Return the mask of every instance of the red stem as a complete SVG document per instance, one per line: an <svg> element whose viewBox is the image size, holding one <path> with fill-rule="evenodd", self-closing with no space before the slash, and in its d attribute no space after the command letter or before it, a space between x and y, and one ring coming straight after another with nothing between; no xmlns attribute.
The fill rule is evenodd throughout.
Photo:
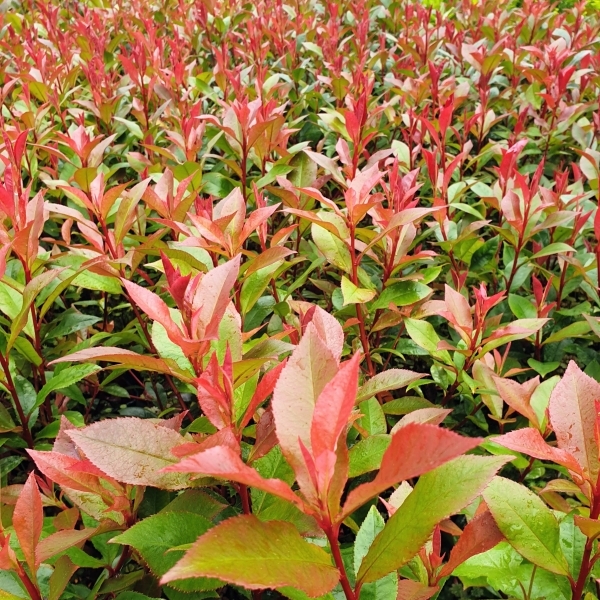
<svg viewBox="0 0 600 600"><path fill-rule="evenodd" d="M339 526L330 525L330 526L324 529L329 542L335 564L340 574L340 582L347 600L356 600L357 597L350 584L346 571L341 554L338 540Z"/></svg>
<svg viewBox="0 0 600 600"><path fill-rule="evenodd" d="M594 542L594 538L589 538L586 543L582 560L580 572L576 583L573 590L572 600L581 600L581 599L585 585L588 579L594 562L590 560ZM594 498L590 515L591 519L596 520L600 514L600 501L598 485L594 491Z"/></svg>

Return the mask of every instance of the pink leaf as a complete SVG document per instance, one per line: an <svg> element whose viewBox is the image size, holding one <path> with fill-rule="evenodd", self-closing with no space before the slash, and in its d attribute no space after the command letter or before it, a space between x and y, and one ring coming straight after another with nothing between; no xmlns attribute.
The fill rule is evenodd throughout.
<svg viewBox="0 0 600 600"><path fill-rule="evenodd" d="M338 370L337 361L318 333L314 324L310 322L302 339L279 376L273 395L272 404L277 436L283 453L296 473L297 479L303 490L308 491L312 486L305 464L299 440L309 449L311 445L311 427L315 405L319 396L329 381L334 377Z"/></svg>
<svg viewBox="0 0 600 600"><path fill-rule="evenodd" d="M181 579L200 576L214 577L252 589L277 588L290 586L302 591L311 597L322 596L331 590L339 580L339 572L332 564L330 555L321 548L304 540L292 524L284 521L260 521L255 515L241 515L222 522L200 537L185 555L161 580L162 584Z"/></svg>
<svg viewBox="0 0 600 600"><path fill-rule="evenodd" d="M398 594L395 600L428 600L438 591L439 587L429 587L419 582L408 579L403 579L399 581L398 590Z"/></svg>
<svg viewBox="0 0 600 600"><path fill-rule="evenodd" d="M525 428L492 438L493 442L517 452L520 452L541 460L551 461L561 465L580 476L583 476L582 468L575 457L568 451L550 446L541 435L537 429L529 428Z"/></svg>
<svg viewBox="0 0 600 600"><path fill-rule="evenodd" d="M600 467L598 453L598 447L594 436L596 416L594 401L600 398L600 384L580 370L575 363L571 360L563 377L552 392L549 403L549 413L551 425L555 433L559 448L572 454L594 485L597 480Z"/></svg>
<svg viewBox="0 0 600 600"><path fill-rule="evenodd" d="M236 281L239 271L241 256L239 255L231 260L213 269L204 275L200 281L192 302L193 315L192 320L192 331L197 332L197 339L204 340L217 339L219 325L229 303L229 297Z"/></svg>
<svg viewBox="0 0 600 600"><path fill-rule="evenodd" d="M182 348L185 353L190 353L197 349L194 344L187 343L183 333L173 320L168 307L164 301L156 294L143 287L131 282L124 278L120 278L129 295L133 300L151 319L160 323L165 329L170 340Z"/></svg>
<svg viewBox="0 0 600 600"><path fill-rule="evenodd" d="M468 338L473 328L473 323L470 308L468 303L464 296L449 286L445 284L445 302L448 310L453 315L455 324L463 330Z"/></svg>
<svg viewBox="0 0 600 600"><path fill-rule="evenodd" d="M311 439L313 455L317 466L317 475L322 490L326 490L334 474L337 458L337 446L340 438L345 432L351 412L355 404L358 387L359 366L361 357L357 352L351 360L343 364L338 372L322 391L317 400L313 415L311 427ZM345 436L341 443L346 444Z"/></svg>
<svg viewBox="0 0 600 600"><path fill-rule="evenodd" d="M493 376L493 380L499 394L503 401L516 411L527 418L537 429L541 426L531 404L531 396L539 384L539 376L522 384L509 379Z"/></svg>

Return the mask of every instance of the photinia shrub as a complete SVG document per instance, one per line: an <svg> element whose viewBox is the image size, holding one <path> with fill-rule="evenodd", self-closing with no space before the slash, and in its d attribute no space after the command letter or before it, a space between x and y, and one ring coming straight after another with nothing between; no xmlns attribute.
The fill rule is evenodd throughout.
<svg viewBox="0 0 600 600"><path fill-rule="evenodd" d="M600 24L596 0L551 2L547 0L403 0L105 1L11 0L0 8L0 600L203 600L207 599L444 600L487 598L590 600L600 597L600 244L599 180L600 176Z"/></svg>

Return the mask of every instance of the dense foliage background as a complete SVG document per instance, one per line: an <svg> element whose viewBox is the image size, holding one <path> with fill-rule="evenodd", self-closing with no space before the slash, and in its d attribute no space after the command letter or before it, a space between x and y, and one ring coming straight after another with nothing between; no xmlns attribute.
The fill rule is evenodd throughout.
<svg viewBox="0 0 600 600"><path fill-rule="evenodd" d="M555 4L544 0L453 0L441 4L408 0L201 0L27 1L2 4L0 32L0 599L147 598L191 599L285 594L293 600L326 594L353 600L484 598L596 598L600 498L595 400L600 400L600 213L597 209L600 172L600 22L597 1ZM469 477L447 466L482 461ZM307 564L273 571L296 552ZM204 563L221 554L243 569ZM397 527L395 545L381 546L391 527Z"/></svg>

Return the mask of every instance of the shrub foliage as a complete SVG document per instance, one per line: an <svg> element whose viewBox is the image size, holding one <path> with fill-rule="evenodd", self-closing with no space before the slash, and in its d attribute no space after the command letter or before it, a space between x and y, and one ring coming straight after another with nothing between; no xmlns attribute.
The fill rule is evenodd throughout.
<svg viewBox="0 0 600 600"><path fill-rule="evenodd" d="M600 21L596 2L552 4L546 0L457 0L421 3L414 0L116 0L3 2L0 25L0 599L196 600L209 598L391 600L494 598L588 600L598 598L600 515L600 211Z"/></svg>

